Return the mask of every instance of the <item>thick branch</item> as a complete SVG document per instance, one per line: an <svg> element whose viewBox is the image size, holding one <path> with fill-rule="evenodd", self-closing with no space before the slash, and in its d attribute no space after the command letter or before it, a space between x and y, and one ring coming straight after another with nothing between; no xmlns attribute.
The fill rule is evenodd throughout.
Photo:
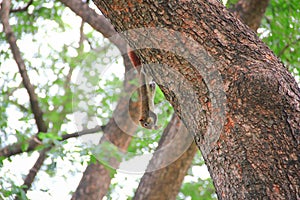
<svg viewBox="0 0 300 200"><path fill-rule="evenodd" d="M170 122L170 123L164 132L162 136L159 144L158 149L151 160L149 165L147 171L142 178L138 187L135 193L134 200L145 199L157 200L162 199L176 199L179 190L183 179L190 165L195 154L198 149L194 143L186 150L184 152L180 158L164 168L151 172L149 168L154 165L158 165L162 162L167 160L171 157L167 153L163 154L158 150L167 145L170 140L174 143L170 137L178 132L182 137L181 141L185 141L188 139L188 131L177 117L173 117ZM246 18L243 23L250 24L252 19ZM182 142L174 149L173 147L174 151L178 151L178 147L181 147ZM181 129L180 131L176 130L171 130L175 128ZM240 0L239 4L240 3L245 0ZM240 9L235 12L241 11ZM169 127L171 123L172 127ZM243 15L243 13L240 14Z"/></svg>

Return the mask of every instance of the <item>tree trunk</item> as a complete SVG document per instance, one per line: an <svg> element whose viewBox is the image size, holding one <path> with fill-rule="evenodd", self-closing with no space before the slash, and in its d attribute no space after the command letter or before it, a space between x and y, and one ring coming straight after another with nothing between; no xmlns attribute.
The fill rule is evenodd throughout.
<svg viewBox="0 0 300 200"><path fill-rule="evenodd" d="M144 175L141 180L136 192L135 193L134 200L154 200L169 199L167 200L175 199L180 189L183 180L190 166L194 156L197 151L197 148L191 136L184 125L178 117L174 115L164 132L160 140L159 145L150 162Z"/></svg>
<svg viewBox="0 0 300 200"><path fill-rule="evenodd" d="M123 34L140 57L144 63L157 63L145 67L146 72L151 74L189 130L195 137L195 141L201 150L214 182L218 197L222 199L295 199L299 198L300 173L299 158L299 133L300 115L299 100L300 96L299 89L294 79L283 65L263 42L246 26L231 14L218 2L214 0L202 1L178 1L174 2L158 1L131 1L93 0L99 9L109 18L118 32L127 31Z"/></svg>
<svg viewBox="0 0 300 200"><path fill-rule="evenodd" d="M162 164L164 160L170 160L168 154L158 150L168 145L169 141L175 142L171 140L175 137L177 131L182 137L187 137L188 131L179 119L174 115L169 125L164 132L161 138L160 143L156 152L151 160L149 165L147 171L142 178L138 187L135 193L134 200L145 199L151 200L170 199L168 200L175 199L180 189L183 180L192 161L197 150L197 146L193 143L182 155L179 159L167 166L161 169L153 171L151 169L153 165L157 165ZM245 0L241 0L236 4L234 14L238 16L246 24L250 27L255 31L260 25L264 12L260 11L265 11L268 4L268 0L259 2L255 0L249 1ZM255 14L256 18L252 18L248 17L249 13ZM240 9L239 5L244 5L243 9Z"/></svg>

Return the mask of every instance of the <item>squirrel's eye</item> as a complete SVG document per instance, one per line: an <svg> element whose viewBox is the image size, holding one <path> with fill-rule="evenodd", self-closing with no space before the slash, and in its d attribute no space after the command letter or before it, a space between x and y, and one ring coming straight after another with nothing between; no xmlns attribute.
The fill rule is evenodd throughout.
<svg viewBox="0 0 300 200"><path fill-rule="evenodd" d="M154 82L153 82L149 83L149 84L152 90L154 90L156 86Z"/></svg>
<svg viewBox="0 0 300 200"><path fill-rule="evenodd" d="M149 125L146 123L144 123L144 126L147 127Z"/></svg>

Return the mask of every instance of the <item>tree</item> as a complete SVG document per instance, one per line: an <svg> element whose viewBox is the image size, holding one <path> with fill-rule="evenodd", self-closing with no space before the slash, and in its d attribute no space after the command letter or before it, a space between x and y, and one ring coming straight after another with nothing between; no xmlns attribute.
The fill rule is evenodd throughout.
<svg viewBox="0 0 300 200"><path fill-rule="evenodd" d="M134 199L174 199L178 192L180 185L185 174L190 163L196 152L196 147L193 143L181 157L173 163L166 167L162 169L151 172L146 172L142 178L135 194ZM250 27L255 31L259 26L265 10L267 6L268 1L251 2L240 0L235 6L235 12L243 21L246 24ZM160 156L166 159L159 159L159 151L157 151L155 155L150 162L148 166L150 168L153 166L152 162L165 161L171 156L165 155ZM163 134L160 140L161 144L157 147L161 149L164 145L164 143L168 144L169 142L176 143L167 137L172 137L172 133L167 135ZM185 128L183 132L179 144L175 144L173 149L180 149L180 146L185 143L183 141L189 142L189 139L183 134L187 134L187 130ZM198 192L197 186L193 187L190 185L198 185L196 184L188 184L186 190L188 190L193 199L192 193L194 193L198 196L197 192ZM246 17L250 14L255 15L255 18ZM201 198L202 199L206 198L204 193L204 195L200 197L196 197L197 199ZM201 188L201 181L199 181L199 185L198 188ZM244 9L240 9L240 7L244 7ZM246 6L239 6L244 5Z"/></svg>
<svg viewBox="0 0 300 200"><path fill-rule="evenodd" d="M191 1L184 2L130 1L94 1L94 2L105 16L109 18L118 32L123 32L130 45L135 48L142 61L146 63L163 63L168 66L151 66L147 68L189 130L194 135L196 143L201 150L214 182L219 199L247 199L267 197L274 199L299 199L299 157L299 115L299 89L294 79L283 65L264 43L247 27L235 18L216 1L195 2ZM225 116L224 129L217 128L210 130L210 121L216 120L214 126L224 122L212 113L213 101L217 101L219 113ZM193 87L195 96L187 91ZM187 58L200 59L193 63ZM179 73L171 76L171 70ZM219 83L223 80L222 86L218 89ZM181 75L180 83L171 80L178 80ZM219 131L218 137L212 138ZM222 79L219 79L217 72Z"/></svg>
<svg viewBox="0 0 300 200"><path fill-rule="evenodd" d="M23 185L16 180L10 181L8 173L4 175L0 182L1 197L18 195L18 198L25 199L25 192L31 188L34 179L36 183L31 190L42 190L47 193L47 189L40 186L43 170L52 176L56 175L55 171L60 171L58 167L59 159L72 160L73 169L77 168L76 162L84 165L87 161L75 153L80 151L80 155L89 155L88 166L81 181L73 197L79 199L99 199L99 191L102 197L106 193L112 177L120 162L120 153L116 152L110 164L115 169L109 169L103 165L104 159L95 160L95 151L100 150L100 156L106 157L103 152L115 152L110 147L102 149L96 146L89 149L79 146L79 150L71 150L69 140L79 136L103 131L108 139L124 152L129 147L129 152L148 151L150 144L155 147L155 142L146 142L137 140L135 136L130 146L131 136L123 133L132 133L135 128L128 119L138 120L134 115L139 112L133 110L139 107L137 102L126 103L126 95L120 98L114 112L119 114L127 129L119 129L113 118L106 118L113 112L106 105L116 104L116 96L112 95L111 90L120 86L121 82L117 78L106 82L108 87L99 87L97 81L100 77L93 66L99 63L106 65L101 61L103 53L109 50L110 45L106 43L101 43L101 48L96 48L102 39L86 29L85 22L104 35L124 53L126 48L126 42L120 37L110 37L116 33L109 23L101 16L88 7L86 3L78 1L60 1L82 18L78 43L68 43L65 36L63 49L51 48L51 56L44 57L45 51L34 51L37 55L31 58L20 43L29 35L33 36L45 28L40 21L47 20L47 31L55 19L57 25L56 32L65 32L68 28L64 19L65 8L58 2L29 1L27 2L13 2L9 17L8 14L9 6L2 6L1 22L8 28L8 17L13 21L18 21L17 25L12 24L12 30L7 32L7 39L11 44L14 54L18 61L24 84L30 96L31 103L21 103L17 93L22 90L17 72L15 72L16 81L10 73L1 72L4 81L1 85L2 93L1 122L1 145L0 154L5 167L10 159L19 160L14 155L23 153L21 157L35 157L30 152L40 151L36 162L26 177ZM158 149L149 165L147 170L135 194L135 199L142 198L175 198L182 180L189 166L196 149L193 145L185 152L172 140L173 147L169 150L175 149L184 152L180 159L163 169L151 171L152 167L165 166L168 161L160 149L164 147L176 134L176 129L183 126L177 118L173 116L158 145ZM297 45L298 15L287 9L281 10L277 7L292 8L294 3L273 1L263 22L263 32L271 31L265 39L277 54L281 56L292 72L297 75L297 53L291 53ZM71 134L63 127L70 121L69 116L77 112L87 113L87 122L97 113L96 117L101 121L101 126L93 123L88 124L83 121L77 121L84 129ZM236 14L251 26L251 21L258 23L259 14L252 18L243 16L253 12L246 1L241 0L234 6ZM82 76L87 78L96 90L89 93L88 88L73 90L79 86L69 81L78 68L82 68ZM207 182L198 181L198 183L184 183L180 198L183 198L183 194L199 200L197 192L200 188L206 189ZM288 23L293 29L275 28L275 13L279 15L291 14L295 18ZM89 102L88 110L83 107L70 109L70 92L76 96L77 92L87 94L79 97L72 102ZM11 56L3 39L1 45L1 69L5 69ZM23 118L17 117L19 121L14 128L9 120L6 124L7 115L11 116L12 107L19 112L23 112ZM50 68L56 78L47 77L48 83L35 79L34 72L42 75L46 70L48 74ZM283 41L284 37L292 39L284 43L274 43L275 40L267 39L275 36L276 31L280 31L282 38L278 41ZM96 91L102 98L99 112L99 103L95 105L91 100ZM260 18L268 0L254 6L260 13ZM164 110L165 116L160 116L160 123L171 114L168 109L163 106L157 108ZM127 73L132 68L125 53L123 58ZM212 105L211 112L217 111L213 99L210 95L207 104ZM125 91L132 90L132 81L126 81L124 85ZM18 138L16 144L3 140L12 137ZM158 93L155 104L161 104L162 94ZM131 117L126 116L126 107L132 108ZM42 65L35 63L35 60L43 57ZM115 186L111 185L109 194L114 194ZM53 95L52 90L56 87L61 91ZM195 95L194 90L188 95L192 99ZM126 73L126 80L131 80L130 74ZM22 53L18 52L18 45L21 45ZM205 49L201 48L203 53L202 57L207 53ZM43 123L46 124L46 129L40 128ZM207 197L211 196L214 191L209 191ZM18 129L18 123L22 123L23 127ZM32 123L31 118L35 118L37 123ZM154 188L163 188L160 193ZM282 18L279 24L286 24ZM233 125L230 119L226 125ZM172 101L181 100L179 96ZM161 137L157 134L154 141ZM194 84L188 84L189 90ZM78 56L74 57L74 49ZM184 109L178 113L185 113ZM93 77L92 72L98 75ZM177 184L168 184L172 181ZM33 43L37 41L28 39ZM257 23L252 28L258 27ZM117 92L117 96L123 96ZM96 125L93 129L90 125ZM235 130L237 134L241 130ZM44 49L41 44L40 49ZM198 90L198 85L194 89ZM34 129L37 124L38 129ZM151 140L152 136L147 138ZM233 2L229 1L229 5ZM126 6L122 7L126 10ZM183 78L183 82L187 79Z"/></svg>

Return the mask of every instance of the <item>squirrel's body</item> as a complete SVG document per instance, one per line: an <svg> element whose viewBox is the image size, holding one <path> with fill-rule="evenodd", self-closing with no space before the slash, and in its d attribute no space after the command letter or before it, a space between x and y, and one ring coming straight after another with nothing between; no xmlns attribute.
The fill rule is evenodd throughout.
<svg viewBox="0 0 300 200"><path fill-rule="evenodd" d="M140 120L139 120L142 127L149 129L157 129L157 116L154 112L154 101L156 86L155 82L153 82L152 78L145 73L142 67L140 59L136 56L135 52L129 49L128 51L128 55L133 65L138 72L141 86L139 88L139 93L141 100L141 113Z"/></svg>

